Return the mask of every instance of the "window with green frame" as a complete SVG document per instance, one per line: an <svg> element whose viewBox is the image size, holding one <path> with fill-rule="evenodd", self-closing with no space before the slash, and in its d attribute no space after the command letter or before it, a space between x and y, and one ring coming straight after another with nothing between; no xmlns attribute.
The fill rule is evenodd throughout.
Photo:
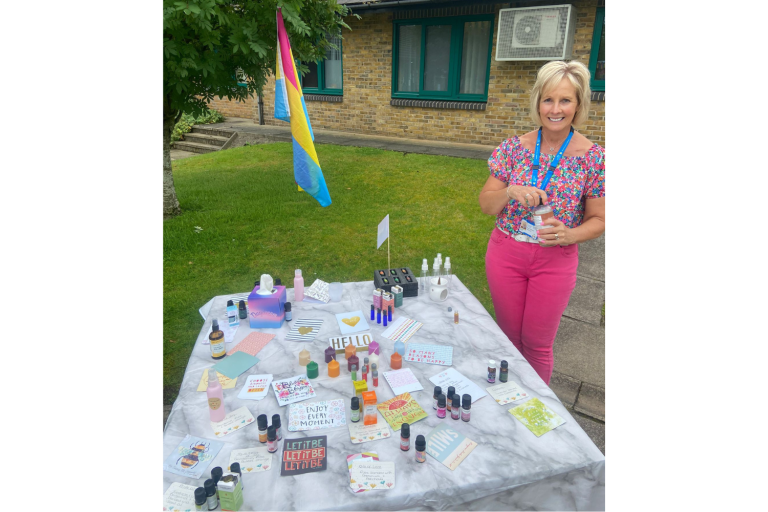
<svg viewBox="0 0 768 512"><path fill-rule="evenodd" d="M598 7L596 15L595 25L592 42L592 47L590 56L589 67L591 78L590 86L593 91L605 91L605 7Z"/></svg>
<svg viewBox="0 0 768 512"><path fill-rule="evenodd" d="M488 83L490 69L494 14L394 21L392 98L410 98L455 101L487 101Z"/></svg>
<svg viewBox="0 0 768 512"><path fill-rule="evenodd" d="M308 73L302 77L301 84L303 93L312 94L337 95L343 95L342 51L342 41L340 37L329 37L328 40L332 43L336 45L339 49L327 49L325 59L321 61L306 63L309 69Z"/></svg>

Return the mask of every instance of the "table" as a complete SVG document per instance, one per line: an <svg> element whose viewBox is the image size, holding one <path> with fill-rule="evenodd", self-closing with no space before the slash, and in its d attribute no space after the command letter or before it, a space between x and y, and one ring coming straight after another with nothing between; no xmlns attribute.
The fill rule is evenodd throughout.
<svg viewBox="0 0 768 512"><path fill-rule="evenodd" d="M433 384L428 379L449 367L403 361L403 368L411 368L425 390L411 393L429 416L411 425L411 451L401 452L397 433L390 439L352 445L347 427L299 432L287 432L287 407L279 407L273 392L261 401L240 400L236 397L249 374L272 373L277 380L306 372L298 363L298 354L305 346L320 367L320 377L311 381L317 396L303 403L343 397L350 419L350 398L355 395L345 363L339 378L328 378L323 353L330 337L341 336L334 314L360 310L366 315L374 339L381 344L380 380L375 390L380 403L395 396L381 373L388 370L394 342L380 336L385 327L369 320L373 281L345 283L342 302L323 304L293 301L293 288L286 293L293 306L293 320L304 318L324 319L323 325L313 343L289 342L284 339L293 322L287 322L279 329L259 329L277 336L258 353L259 363L239 377L236 388L223 391L228 413L246 404L253 415L281 413L285 439L321 435L328 435L328 470L287 477L280 477L281 440L270 471L244 475L244 510L508 510L525 509L548 510L602 510L605 506L605 458L553 393L509 341L478 300L469 291L457 276L453 276L447 301L435 303L426 295L404 299L402 307L394 309L393 320L401 315L425 323L409 342L450 345L454 346L453 367L484 389L489 386L485 378L488 359L509 361L509 378L565 419L566 423L538 438L506 411L521 402L499 406L489 395L472 404L471 422L438 419L432 407ZM210 425L205 392L196 392L203 371L214 364L208 345L203 345L212 318L225 317L226 301L234 296L215 296L188 363L182 385L165 427L163 457L164 461L187 433L216 440ZM442 421L479 444L454 472L428 455L426 463L416 464L413 446L418 434L426 435ZM396 484L394 490L349 493L346 455L370 450L378 452L381 461L396 461ZM213 467L227 467L231 450L259 446L257 426L253 425L217 440L226 443L199 481L164 472L164 492L173 481L201 487ZM252 331L244 319L229 349ZM455 325L448 306L459 310L460 324Z"/></svg>

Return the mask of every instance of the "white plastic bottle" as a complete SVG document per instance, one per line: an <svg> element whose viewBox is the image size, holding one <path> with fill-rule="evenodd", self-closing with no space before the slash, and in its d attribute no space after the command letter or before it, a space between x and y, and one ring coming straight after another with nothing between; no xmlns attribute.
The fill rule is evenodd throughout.
<svg viewBox="0 0 768 512"><path fill-rule="evenodd" d="M304 282L301 269L295 269L294 288L294 301L304 301Z"/></svg>

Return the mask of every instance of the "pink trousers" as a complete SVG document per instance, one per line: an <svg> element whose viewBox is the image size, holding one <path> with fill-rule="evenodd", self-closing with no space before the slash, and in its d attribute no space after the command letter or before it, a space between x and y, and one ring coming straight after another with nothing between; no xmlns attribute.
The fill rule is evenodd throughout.
<svg viewBox="0 0 768 512"><path fill-rule="evenodd" d="M541 247L537 244L516 241L495 227L486 252L486 273L498 325L535 370L545 383L549 384L553 369L553 346L560 320L575 286L578 261L578 248L576 244L568 246Z"/></svg>

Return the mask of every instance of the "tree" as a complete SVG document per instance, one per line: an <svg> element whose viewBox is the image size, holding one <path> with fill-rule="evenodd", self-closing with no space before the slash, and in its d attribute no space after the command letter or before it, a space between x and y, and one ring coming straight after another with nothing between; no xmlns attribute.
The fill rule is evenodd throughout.
<svg viewBox="0 0 768 512"><path fill-rule="evenodd" d="M239 100L251 99L255 93L261 95L269 73L274 74L276 54L276 11L280 6L290 39L294 58L306 62L321 60L328 48L337 49L327 38L341 35L341 27L349 28L342 18L350 13L348 8L332 0L163 0L163 52L164 56L163 115L163 172L164 216L172 216L180 213L171 171L170 148L172 130L184 111L197 114L207 109L207 103L216 96ZM247 87L238 86L237 74L240 70L247 76ZM300 66L302 73L307 71L306 66Z"/></svg>

